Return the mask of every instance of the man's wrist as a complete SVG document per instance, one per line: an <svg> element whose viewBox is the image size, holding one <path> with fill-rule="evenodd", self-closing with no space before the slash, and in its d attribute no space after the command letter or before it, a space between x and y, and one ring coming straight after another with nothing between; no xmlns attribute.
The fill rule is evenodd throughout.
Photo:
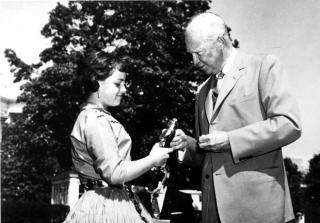
<svg viewBox="0 0 320 223"><path fill-rule="evenodd" d="M184 148L184 150L189 149L193 150L197 148L197 140L190 136L186 135L186 142L187 142Z"/></svg>
<svg viewBox="0 0 320 223"><path fill-rule="evenodd" d="M224 148L227 152L229 149L230 151L231 147L228 134L227 132L224 132L225 137Z"/></svg>
<svg viewBox="0 0 320 223"><path fill-rule="evenodd" d="M230 150L231 148L228 135L227 132L220 132L220 138L217 142L216 146L213 147L213 151L216 152L220 153L222 152L226 152Z"/></svg>
<svg viewBox="0 0 320 223"><path fill-rule="evenodd" d="M231 148L230 143L229 136L227 132L224 132L225 138L225 143L224 147L229 150Z"/></svg>

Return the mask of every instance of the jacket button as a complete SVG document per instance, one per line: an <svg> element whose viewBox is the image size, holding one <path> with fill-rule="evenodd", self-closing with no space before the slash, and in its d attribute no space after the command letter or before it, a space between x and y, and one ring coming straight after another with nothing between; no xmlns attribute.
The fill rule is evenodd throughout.
<svg viewBox="0 0 320 223"><path fill-rule="evenodd" d="M205 177L207 180L209 178L209 174L206 174Z"/></svg>

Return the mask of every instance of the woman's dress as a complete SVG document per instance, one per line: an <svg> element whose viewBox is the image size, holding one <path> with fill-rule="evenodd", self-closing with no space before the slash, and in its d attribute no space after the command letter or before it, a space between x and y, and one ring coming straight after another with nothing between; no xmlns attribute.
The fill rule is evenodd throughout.
<svg viewBox="0 0 320 223"><path fill-rule="evenodd" d="M94 104L86 104L82 109L76 121L71 134L71 140L73 145L72 152L72 158L75 167L80 176L81 181L85 184L87 182L101 182L99 186L95 186L84 193L69 213L65 221L67 223L95 223L109 222L122 223L129 223L152 222L152 218L143 206L138 197L130 191L125 184L126 178L126 166L131 160L130 154L131 146L131 138L125 130L123 126L106 111ZM118 185L112 185L109 183L116 181Z"/></svg>

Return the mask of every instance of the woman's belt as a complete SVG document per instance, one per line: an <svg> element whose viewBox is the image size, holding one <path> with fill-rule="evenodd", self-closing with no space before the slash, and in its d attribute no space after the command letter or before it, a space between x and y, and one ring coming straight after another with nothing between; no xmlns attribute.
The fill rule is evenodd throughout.
<svg viewBox="0 0 320 223"><path fill-rule="evenodd" d="M100 179L93 179L87 178L83 178L81 179L80 190L83 191L93 190L97 188L110 187L122 188L125 186L121 185L109 185L104 181Z"/></svg>
<svg viewBox="0 0 320 223"><path fill-rule="evenodd" d="M104 181L100 179L81 178L80 183L81 181L80 187L80 191L85 192L83 191L93 190L97 188L109 187L108 186L108 184Z"/></svg>

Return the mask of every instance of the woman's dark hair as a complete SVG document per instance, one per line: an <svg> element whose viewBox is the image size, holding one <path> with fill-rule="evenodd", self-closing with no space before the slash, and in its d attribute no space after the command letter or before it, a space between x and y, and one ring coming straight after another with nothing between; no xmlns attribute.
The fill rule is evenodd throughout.
<svg viewBox="0 0 320 223"><path fill-rule="evenodd" d="M123 72L127 72L127 67L129 63L129 58L126 56L121 56L112 54L108 54L102 51L96 52L91 52L86 55L79 55L77 71L72 84L73 85L73 89L76 94L83 99L85 99L92 93L98 91L99 87L98 81L102 81L111 76L115 69Z"/></svg>

